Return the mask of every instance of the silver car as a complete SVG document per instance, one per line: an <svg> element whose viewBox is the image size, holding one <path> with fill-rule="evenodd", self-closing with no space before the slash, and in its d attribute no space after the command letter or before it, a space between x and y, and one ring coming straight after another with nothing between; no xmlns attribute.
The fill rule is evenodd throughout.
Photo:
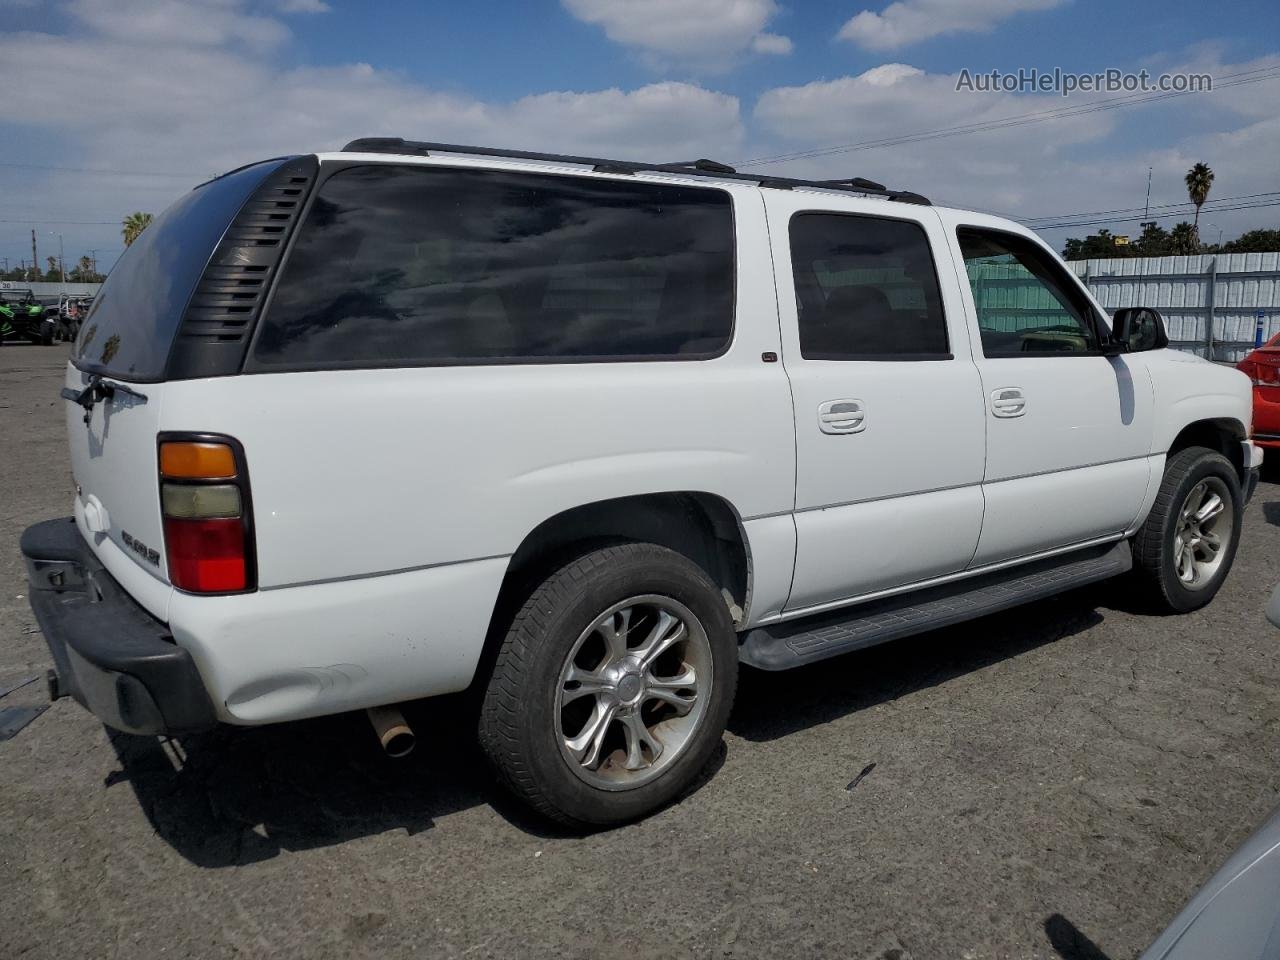
<svg viewBox="0 0 1280 960"><path fill-rule="evenodd" d="M1142 956L1142 960L1205 960L1210 957L1225 960L1280 960L1280 808L1260 827L1204 886ZM1267 606L1267 619L1280 628L1280 590L1278 586Z"/></svg>

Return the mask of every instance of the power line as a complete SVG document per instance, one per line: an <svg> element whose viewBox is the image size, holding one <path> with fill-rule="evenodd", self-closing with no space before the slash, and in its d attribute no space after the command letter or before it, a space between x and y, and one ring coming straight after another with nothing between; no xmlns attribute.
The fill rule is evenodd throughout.
<svg viewBox="0 0 1280 960"><path fill-rule="evenodd" d="M0 167L21 168L52 171L107 175L163 177L178 178L193 180L200 179L199 175L188 172L183 173L171 172L124 170L103 168L91 168L62 166L12 161L0 161Z"/></svg>
<svg viewBox="0 0 1280 960"><path fill-rule="evenodd" d="M1038 111L1013 116L896 136L739 161L734 166L745 166L819 157L966 135L1113 110L1142 103L1165 100L1188 95L1196 91L1173 91L1147 94L1131 94L1084 104ZM1272 66L1225 76L1214 83L1213 91L1244 84L1262 82L1280 78L1280 68Z"/></svg>
<svg viewBox="0 0 1280 960"><path fill-rule="evenodd" d="M29 218L0 218L0 223L18 223L40 225L119 225L120 221L61 220L45 220Z"/></svg>
<svg viewBox="0 0 1280 960"><path fill-rule="evenodd" d="M1140 214L1136 216L1120 217L1112 217L1090 220L1076 220L1051 223L1036 224L1034 230L1062 229L1113 223L1140 222L1145 218ZM1249 203L1244 203L1232 206L1214 208L1215 212L1226 212L1274 207L1280 205L1280 200L1274 200L1265 202Z"/></svg>
<svg viewBox="0 0 1280 960"><path fill-rule="evenodd" d="M1148 208L1130 207L1086 212L1066 213L1055 215L1045 215L1034 217L1012 217L1026 223L1065 220L1079 217L1116 216L1133 213L1142 210L1146 213L1148 209L1152 211L1165 210L1171 211L1157 216L1168 216L1193 212L1194 204L1189 201L1183 201L1178 203L1155 205ZM1216 198L1211 200L1206 200L1203 206L1205 210L1224 209L1217 205L1226 203L1280 196L1280 191L1255 194ZM1176 210L1172 208L1193 208L1191 209Z"/></svg>

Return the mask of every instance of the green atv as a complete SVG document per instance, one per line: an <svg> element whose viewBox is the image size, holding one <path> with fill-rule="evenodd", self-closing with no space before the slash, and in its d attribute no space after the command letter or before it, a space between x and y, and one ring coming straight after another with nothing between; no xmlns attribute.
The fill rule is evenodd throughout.
<svg viewBox="0 0 1280 960"><path fill-rule="evenodd" d="M53 341L56 324L54 318L47 315L46 307L36 299L33 292L29 290L0 290L0 344L14 340L27 340L35 344L51 345Z"/></svg>

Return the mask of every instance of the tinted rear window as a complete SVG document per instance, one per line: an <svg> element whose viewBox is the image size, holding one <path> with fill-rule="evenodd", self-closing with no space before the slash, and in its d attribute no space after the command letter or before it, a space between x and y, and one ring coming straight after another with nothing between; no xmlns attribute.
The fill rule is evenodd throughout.
<svg viewBox="0 0 1280 960"><path fill-rule="evenodd" d="M224 231L251 193L284 160L274 160L250 166L195 188L161 213L120 256L96 298L75 345L72 358L79 368L129 380L162 380L172 343L189 299Z"/></svg>
<svg viewBox="0 0 1280 960"><path fill-rule="evenodd" d="M374 164L339 171L322 184L291 251L256 341L253 357L258 368L287 369L352 366L400 366L468 362L543 362L655 358L697 359L717 355L728 346L733 324L734 241L731 200L723 190L536 174Z"/></svg>

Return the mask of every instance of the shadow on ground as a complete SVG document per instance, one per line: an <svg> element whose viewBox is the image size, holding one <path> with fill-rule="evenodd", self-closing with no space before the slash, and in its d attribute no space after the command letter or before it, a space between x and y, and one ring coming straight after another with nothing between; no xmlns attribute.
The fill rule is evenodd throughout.
<svg viewBox="0 0 1280 960"><path fill-rule="evenodd" d="M1262 504L1263 514L1268 523L1274 526L1280 526L1280 501L1269 501Z"/></svg>
<svg viewBox="0 0 1280 960"><path fill-rule="evenodd" d="M414 706L406 711L425 746L407 758L392 760L381 753L366 717L357 713L257 728L220 727L212 731L168 740L108 732L122 767L107 778L106 787L128 783L158 835L192 863L208 867L232 866L269 859L281 852L323 847L393 830L414 834L433 828L436 817L492 801L513 819L526 815L521 811L507 812L468 730L460 729L456 697ZM534 833L541 827L530 819L520 825Z"/></svg>
<svg viewBox="0 0 1280 960"><path fill-rule="evenodd" d="M750 741L769 741L932 686L1094 627L1104 619L1097 609L1100 589L1111 605L1121 608L1119 592L1106 585L1030 604L1013 610L780 673L741 668L739 692L728 730Z"/></svg>
<svg viewBox="0 0 1280 960"><path fill-rule="evenodd" d="M1069 920L1060 914L1055 913L1046 919L1044 923L1045 932L1050 944L1062 960L1111 960L1108 954L1104 953L1092 940L1083 933Z"/></svg>
<svg viewBox="0 0 1280 960"><path fill-rule="evenodd" d="M414 834L433 828L437 817L486 803L519 829L538 836L575 836L533 814L496 785L474 741L474 704L460 695L411 705L404 711L419 735L419 749L407 758L392 761L381 753L362 713L257 728L222 727L208 733L167 740L110 733L121 767L107 778L106 788L128 783L159 836L193 864L214 868L266 860L282 852L318 848L399 829ZM1101 596L1096 589L1064 595L1008 612L785 673L771 674L744 668L729 731L750 741L772 740L979 669L1092 627L1103 619L1096 606ZM724 759L724 747L693 789L712 778ZM1112 607L1124 607L1122 591L1103 593Z"/></svg>

